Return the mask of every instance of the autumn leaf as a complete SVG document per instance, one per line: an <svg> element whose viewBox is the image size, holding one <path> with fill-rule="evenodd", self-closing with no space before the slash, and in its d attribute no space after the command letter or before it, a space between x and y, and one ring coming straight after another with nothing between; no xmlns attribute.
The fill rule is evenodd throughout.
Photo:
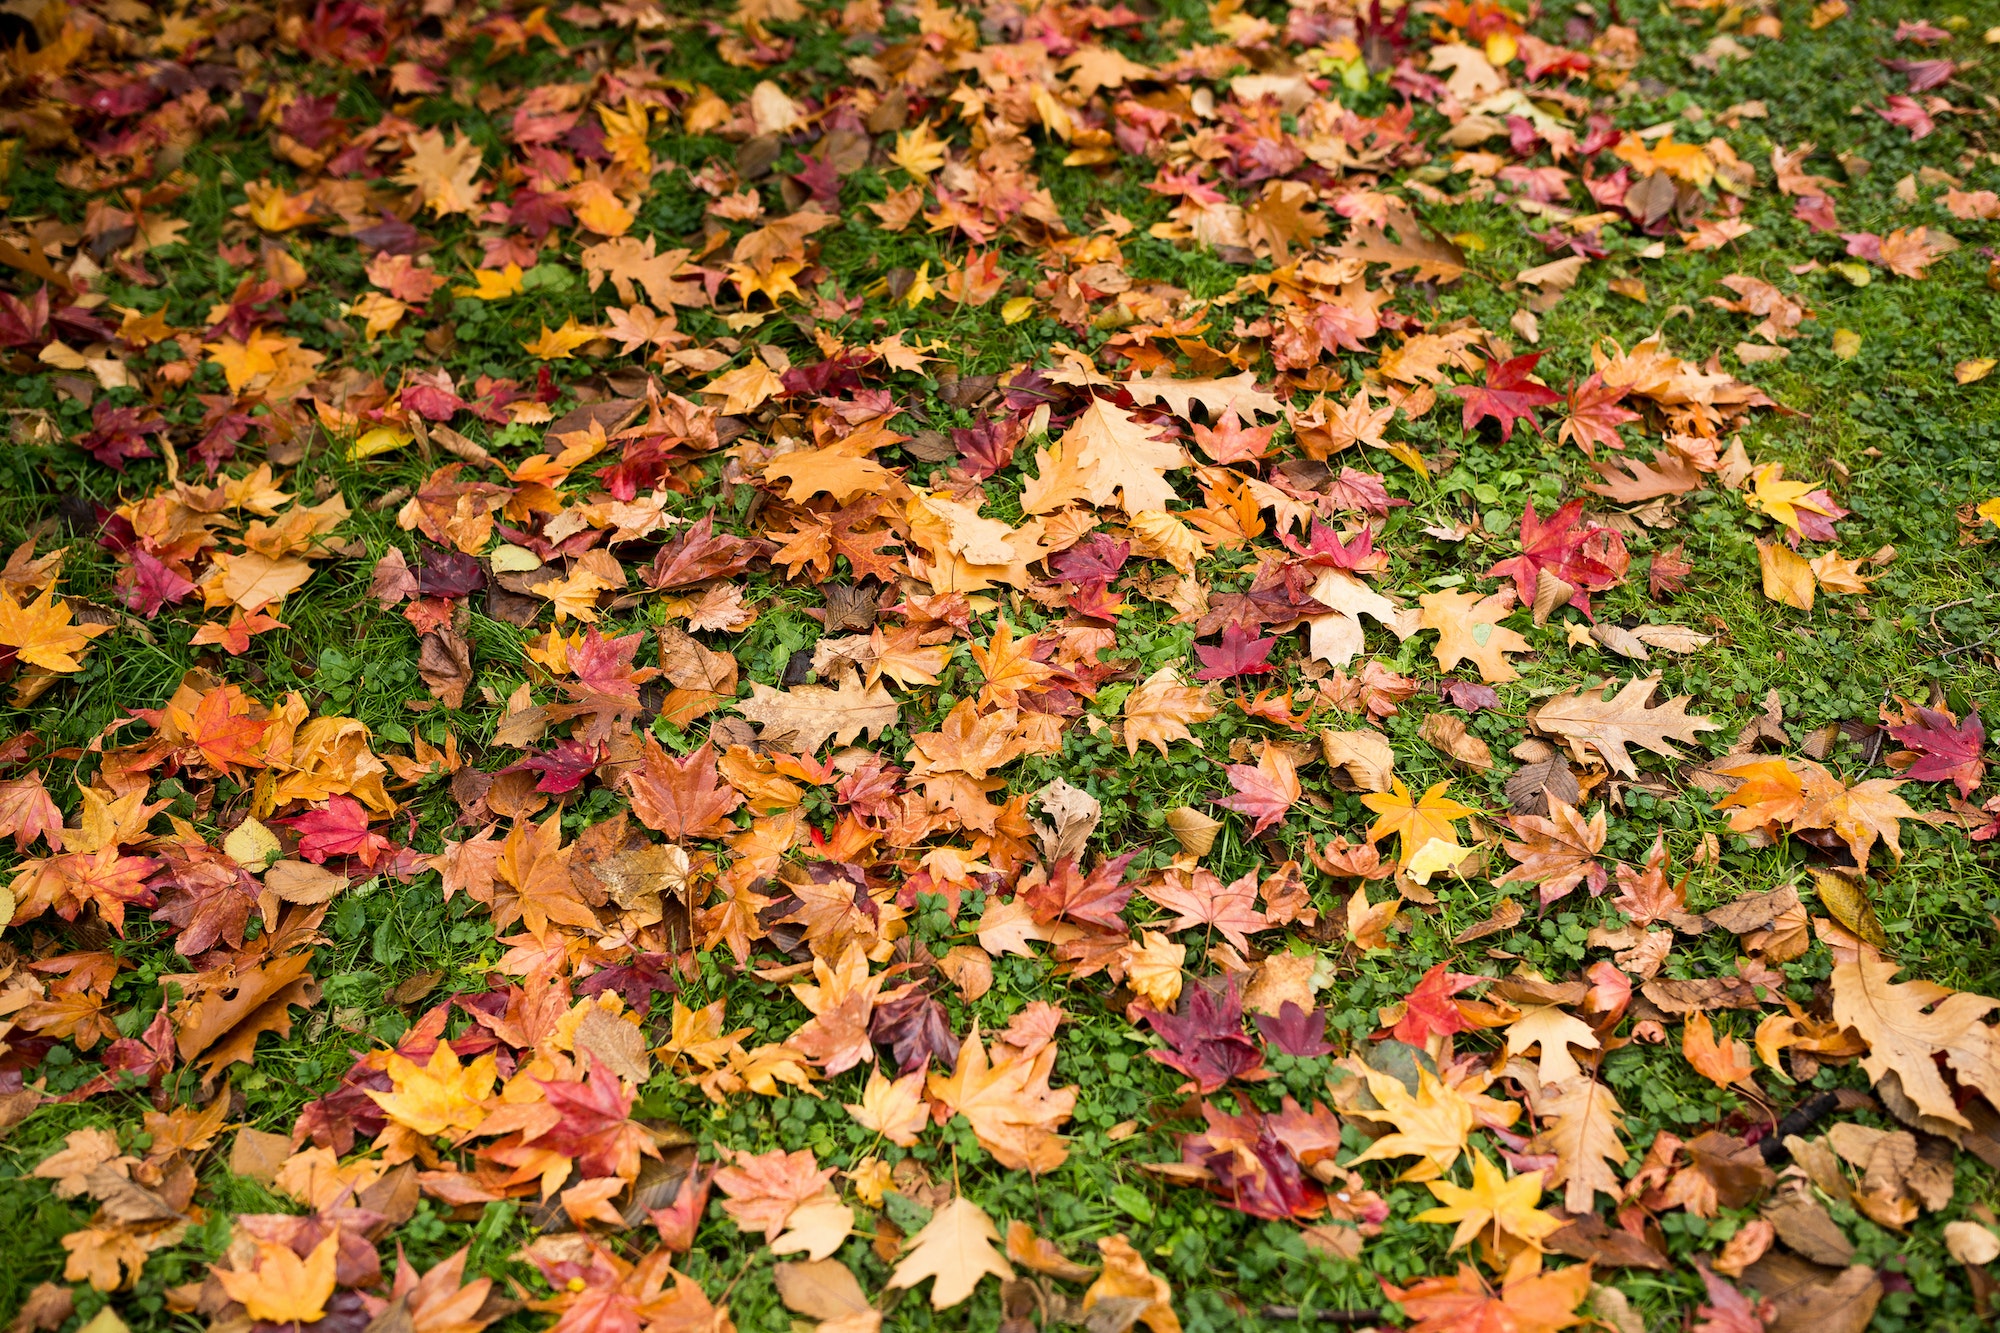
<svg viewBox="0 0 2000 1333"><path fill-rule="evenodd" d="M1903 771L1907 778L1922 781L1952 781L1966 798L1980 785L1985 769L1983 754L1985 735L1982 719L1976 709L1959 722L1941 710L1919 706L1914 710L1916 721L1888 728L1890 736L1909 747L1911 762Z"/></svg>
<svg viewBox="0 0 2000 1333"><path fill-rule="evenodd" d="M397 183L413 188L420 200L434 216L473 212L487 188L474 180L482 167L481 147L468 136L461 134L453 140L436 128L416 132L410 139L411 150L394 179Z"/></svg>
<svg viewBox="0 0 2000 1333"><path fill-rule="evenodd" d="M1573 807L1553 796L1549 797L1550 816L1514 815L1505 822L1523 841L1504 841L1503 848L1518 863L1495 883L1537 883L1543 905L1557 901L1583 883L1594 897L1604 892L1608 881L1604 869L1596 860L1607 836L1606 816L1602 808L1588 821Z"/></svg>
<svg viewBox="0 0 2000 1333"><path fill-rule="evenodd" d="M1411 1322L1410 1333L1471 1333L1475 1330L1504 1330L1508 1333L1551 1333L1587 1322L1578 1309L1592 1289L1592 1269L1587 1264L1571 1266L1554 1273L1520 1277L1505 1283L1496 1294L1471 1266L1462 1266L1454 1277L1427 1277L1403 1289L1384 1284L1390 1299L1398 1303Z"/></svg>
<svg viewBox="0 0 2000 1333"><path fill-rule="evenodd" d="M320 1241L302 1260L289 1244L260 1241L256 1243L257 1262L252 1269L215 1268L211 1271L231 1300L241 1303L249 1319L279 1323L308 1323L321 1319L335 1287L336 1257L341 1236L337 1230Z"/></svg>
<svg viewBox="0 0 2000 1333"><path fill-rule="evenodd" d="M933 1309L946 1309L960 1304L970 1296L982 1278L990 1274L1011 1283L1015 1272L997 1246L1000 1235L989 1217L964 1196L955 1196L936 1210L928 1222L908 1240L903 1254L887 1283L891 1288L910 1289L926 1279L934 1280L929 1300Z"/></svg>
<svg viewBox="0 0 2000 1333"><path fill-rule="evenodd" d="M111 631L109 624L75 623L69 605L55 602L53 583L24 606L15 597L12 589L0 584L0 651L0 658L11 657L55 673L73 673L82 670L80 657L91 639Z"/></svg>
<svg viewBox="0 0 2000 1333"><path fill-rule="evenodd" d="M1596 1193L1621 1197L1626 1180L1616 1168L1624 1164L1630 1155L1618 1137L1624 1126L1621 1107L1607 1085L1592 1078L1543 1086L1536 1109L1544 1124L1532 1147L1554 1153L1558 1161L1547 1182L1550 1188L1565 1187L1564 1207L1574 1215L1594 1212Z"/></svg>
<svg viewBox="0 0 2000 1333"><path fill-rule="evenodd" d="M1354 1163L1409 1156L1421 1159L1401 1173L1399 1181L1434 1181L1449 1171L1465 1148L1475 1122L1472 1104L1454 1088L1441 1083L1429 1070L1419 1069L1416 1095L1394 1076L1369 1069L1365 1075L1367 1087L1382 1109L1367 1115L1394 1125L1394 1131L1376 1139L1367 1149L1353 1159Z"/></svg>
<svg viewBox="0 0 2000 1333"><path fill-rule="evenodd" d="M1738 1085L1755 1095L1754 1067L1747 1045L1733 1038L1724 1037L1719 1042L1714 1034L1711 1020L1705 1012L1688 1015L1684 1023L1682 1049L1684 1057L1697 1072L1721 1088Z"/></svg>
<svg viewBox="0 0 2000 1333"><path fill-rule="evenodd" d="M1872 1080L1879 1082L1887 1073L1897 1074L1904 1094L1921 1114L1968 1127L1937 1065L1940 1055L1962 1083L1980 1090L1991 1101L2000 1102L2000 1037L1981 1019L2000 1002L1966 992L1953 992L1928 981L1895 982L1897 963L1863 956L1833 968L1833 1018L1858 1033L1870 1048L1860 1061Z"/></svg>
<svg viewBox="0 0 2000 1333"><path fill-rule="evenodd" d="M1503 1176L1499 1168L1482 1153L1471 1153L1473 1184L1469 1189L1444 1180L1430 1180L1426 1186L1442 1205L1415 1214L1415 1221L1458 1225L1449 1248L1455 1250L1473 1241L1489 1224L1494 1230L1496 1244L1502 1233L1534 1246L1565 1224L1563 1220L1535 1208L1544 1190L1542 1170L1531 1170L1510 1178Z"/></svg>
<svg viewBox="0 0 2000 1333"><path fill-rule="evenodd" d="M740 793L719 783L710 745L705 743L683 760L674 759L650 734L643 738L637 764L625 771L620 780L631 796L634 814L648 827L676 841L692 837L710 837L733 829L726 817L743 803Z"/></svg>
<svg viewBox="0 0 2000 1333"><path fill-rule="evenodd" d="M1203 689L1186 686L1173 666L1164 666L1144 680L1127 695L1124 706L1124 738L1129 754L1135 755L1141 743L1151 743L1166 757L1171 741L1195 739L1189 727L1214 717L1216 710Z"/></svg>
<svg viewBox="0 0 2000 1333"><path fill-rule="evenodd" d="M1543 1084L1562 1083L1582 1077L1582 1069L1568 1049L1571 1045L1587 1050L1599 1050L1601 1043L1589 1025L1554 1004L1524 1005L1519 1016L1506 1026L1507 1050L1510 1057L1540 1046L1539 1073Z"/></svg>
<svg viewBox="0 0 2000 1333"><path fill-rule="evenodd" d="M1501 362L1489 361L1485 383L1477 386L1450 386L1449 391L1463 400L1462 426L1470 434L1480 421L1489 417L1499 422L1502 442L1510 440L1515 421L1524 419L1539 432L1540 425L1535 408L1561 401L1561 395L1529 377L1543 354L1536 351Z"/></svg>
<svg viewBox="0 0 2000 1333"><path fill-rule="evenodd" d="M1303 793L1290 752L1275 744L1267 744L1257 765L1233 764L1225 766L1225 773L1236 794L1216 800L1216 804L1253 818L1255 822L1250 834L1255 837L1283 819L1286 813Z"/></svg>
<svg viewBox="0 0 2000 1333"><path fill-rule="evenodd" d="M1627 747L1635 745L1676 760L1683 758L1671 741L1694 742L1700 732L1718 729L1715 723L1704 717L1688 717L1686 709L1692 698L1672 699L1654 708L1648 705L1661 680L1656 676L1630 679L1608 700L1596 692L1566 693L1549 700L1532 717L1536 729L1566 741L1579 762L1588 762L1588 751L1596 751L1615 773L1635 778L1638 771Z"/></svg>
<svg viewBox="0 0 2000 1333"><path fill-rule="evenodd" d="M1063 1164L1068 1150L1054 1130L1070 1117L1078 1094L1074 1088L1051 1089L1048 1082L1057 1052L1053 1043L1031 1057L990 1061L975 1026L959 1049L955 1070L948 1074L932 1072L927 1079L928 1094L949 1114L964 1115L979 1142L1004 1167L1044 1174Z"/></svg>
<svg viewBox="0 0 2000 1333"><path fill-rule="evenodd" d="M1151 510L1164 510L1178 497L1163 475L1168 471L1189 466L1191 461L1179 445L1153 439L1155 430L1103 398L1092 396L1085 408L1058 441L1066 456L1074 460L1083 500L1100 507L1116 502L1128 516Z"/></svg>
<svg viewBox="0 0 2000 1333"><path fill-rule="evenodd" d="M1495 684L1517 679L1519 673L1505 660L1505 654L1530 651L1531 644L1520 634L1499 624L1515 608L1512 588L1488 595L1446 590L1420 596L1420 628L1439 632L1439 640L1434 649L1441 670L1449 670L1463 660L1470 660L1479 668L1482 680Z"/></svg>
<svg viewBox="0 0 2000 1333"><path fill-rule="evenodd" d="M859 1103L844 1107L858 1124L905 1148L915 1146L923 1129L930 1123L929 1109L922 1092L928 1070L921 1066L893 1080L884 1075L879 1068L871 1069Z"/></svg>
<svg viewBox="0 0 2000 1333"><path fill-rule="evenodd" d="M842 677L837 686L805 685L782 691L752 681L750 699L738 703L737 711L776 737L786 738L787 747L805 754L814 754L831 739L842 746L865 734L878 737L885 728L896 725L900 713L896 701L881 684L864 686L852 672Z"/></svg>
<svg viewBox="0 0 2000 1333"><path fill-rule="evenodd" d="M1457 846L1455 822L1477 813L1473 809L1445 796L1450 782L1441 782L1427 789L1421 798L1414 798L1400 778L1394 778L1389 793L1365 793L1360 800L1379 816L1367 832L1367 839L1371 844L1393 834L1399 837L1399 863L1407 868L1420 850L1434 842Z"/></svg>

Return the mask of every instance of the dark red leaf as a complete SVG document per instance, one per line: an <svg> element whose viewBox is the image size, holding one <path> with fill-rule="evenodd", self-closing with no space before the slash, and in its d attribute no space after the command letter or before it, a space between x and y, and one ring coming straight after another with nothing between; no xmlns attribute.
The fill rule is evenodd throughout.
<svg viewBox="0 0 2000 1333"><path fill-rule="evenodd" d="M1524 419L1539 432L1540 427L1535 408L1560 401L1560 395L1543 385L1532 382L1528 378L1543 353L1533 352L1502 362L1489 362L1485 384L1451 386L1449 391L1464 400L1462 423L1465 430L1472 431L1482 419L1490 417L1499 422L1503 441L1510 441L1514 422Z"/></svg>

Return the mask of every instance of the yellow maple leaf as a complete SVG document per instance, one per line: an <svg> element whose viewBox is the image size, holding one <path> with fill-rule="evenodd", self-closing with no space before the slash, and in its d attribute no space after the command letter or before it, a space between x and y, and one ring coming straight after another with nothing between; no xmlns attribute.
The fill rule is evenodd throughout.
<svg viewBox="0 0 2000 1333"><path fill-rule="evenodd" d="M249 202L237 207L234 212L249 219L262 230L276 233L296 228L316 220L315 193L310 189L295 195L265 179L246 183L244 189Z"/></svg>
<svg viewBox="0 0 2000 1333"><path fill-rule="evenodd" d="M484 301L500 300L519 294L523 288L523 271L518 263L509 262L503 269L481 269L473 271L473 285L453 287L453 294Z"/></svg>
<svg viewBox="0 0 2000 1333"><path fill-rule="evenodd" d="M702 388L703 394L722 397L721 411L726 415L741 416L752 411L783 388L782 381L760 360L753 359L745 365L720 375Z"/></svg>
<svg viewBox="0 0 2000 1333"><path fill-rule="evenodd" d="M1415 1097L1397 1077L1370 1069L1366 1074L1367 1087L1383 1110L1369 1113L1370 1118L1386 1120L1397 1128L1377 1140L1353 1161L1357 1163L1412 1155L1421 1159L1398 1176L1401 1181L1426 1181L1438 1179L1456 1162L1475 1123L1471 1102L1453 1087L1443 1084L1427 1070L1418 1069L1419 1085Z"/></svg>
<svg viewBox="0 0 2000 1333"><path fill-rule="evenodd" d="M343 303L341 308L344 315L361 317L364 321L364 332L366 340L371 343L381 334L392 330L401 322L409 307L402 301L377 291L369 291L351 303Z"/></svg>
<svg viewBox="0 0 2000 1333"><path fill-rule="evenodd" d="M544 324L537 339L522 344L525 351L541 360L569 359L573 351L600 335L595 328L579 326L572 314L559 329L551 330Z"/></svg>
<svg viewBox="0 0 2000 1333"><path fill-rule="evenodd" d="M222 365L230 392L239 393L259 375L275 374L279 368L278 355L287 349L289 340L256 327L245 342L225 337L215 342L202 343L210 362Z"/></svg>
<svg viewBox="0 0 2000 1333"><path fill-rule="evenodd" d="M925 119L914 128L898 133L895 151L890 154L890 160L914 177L922 179L942 168L946 161L949 143L934 136L929 120Z"/></svg>
<svg viewBox="0 0 2000 1333"><path fill-rule="evenodd" d="M1454 845L1457 841L1454 822L1476 813L1473 809L1446 796L1449 780L1429 787L1421 798L1414 798L1401 778L1393 778L1391 792L1364 794L1361 798L1364 804L1380 816L1367 832L1367 842L1374 843L1393 833L1399 835L1399 860L1407 869L1420 850L1435 840Z"/></svg>
<svg viewBox="0 0 2000 1333"><path fill-rule="evenodd" d="M231 1299L241 1303L250 1319L275 1323L311 1323L323 1318L326 1302L333 1293L340 1236L337 1229L329 1233L303 1261L286 1243L257 1241L258 1265L252 1270L220 1269L211 1270Z"/></svg>
<svg viewBox="0 0 2000 1333"><path fill-rule="evenodd" d="M54 601L54 585L44 588L40 596L24 606L16 600L11 589L0 583L0 647L10 648L17 659L61 675L81 670L80 655L91 639L109 632L112 626L74 623L68 603Z"/></svg>
<svg viewBox="0 0 2000 1333"><path fill-rule="evenodd" d="M599 618L594 604L597 594L613 585L587 568L578 565L565 579L554 579L531 585L531 591L547 598L554 604L558 625L571 616L587 624L593 623Z"/></svg>
<svg viewBox="0 0 2000 1333"><path fill-rule="evenodd" d="M1544 1171L1535 1169L1509 1179L1484 1154L1472 1153L1473 1184L1469 1189L1443 1180L1428 1181L1427 1187L1442 1204L1417 1214L1415 1221L1458 1224L1450 1248L1455 1250L1469 1243L1490 1224L1494 1228L1496 1243L1503 1232L1538 1248L1540 1241L1564 1225L1563 1221L1536 1208L1544 1189Z"/></svg>
<svg viewBox="0 0 2000 1333"><path fill-rule="evenodd" d="M1744 493L1745 503L1753 510L1765 513L1795 533L1801 531L1797 511L1801 509L1830 518L1831 511L1818 502L1807 498L1818 489L1818 483L1784 480L1782 464L1769 464L1757 469L1753 475L1754 489Z"/></svg>
<svg viewBox="0 0 2000 1333"><path fill-rule="evenodd" d="M419 1066L399 1053L389 1053L386 1070L395 1085L392 1091L364 1090L391 1119L429 1139L455 1130L469 1132L477 1129L486 1117L485 1101L491 1094L497 1078L497 1058L491 1051L463 1065L448 1042L439 1042L426 1066Z"/></svg>
<svg viewBox="0 0 2000 1333"><path fill-rule="evenodd" d="M467 135L448 143L444 133L434 128L414 134L410 140L410 154L394 179L397 184L413 187L434 216L473 212L486 188L474 180L482 165L481 147Z"/></svg>
<svg viewBox="0 0 2000 1333"><path fill-rule="evenodd" d="M603 236L618 237L628 232L636 219L636 213L624 204L606 182L600 179L582 181L571 192L573 211L579 223L587 230Z"/></svg>

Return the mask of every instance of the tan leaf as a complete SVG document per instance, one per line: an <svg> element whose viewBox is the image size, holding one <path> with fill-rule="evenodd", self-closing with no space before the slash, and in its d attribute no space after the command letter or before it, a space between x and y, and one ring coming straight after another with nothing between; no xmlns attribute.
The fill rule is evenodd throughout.
<svg viewBox="0 0 2000 1333"><path fill-rule="evenodd" d="M1637 769L1627 747L1633 745L1675 759L1683 758L1671 741L1693 742L1700 732L1718 729L1707 717L1689 717L1686 712L1691 696L1670 700L1656 708L1647 706L1660 682L1658 675L1630 680L1608 699L1592 692L1562 694L1547 702L1532 718L1536 729L1566 741L1579 763L1589 762L1587 750L1596 750L1613 771L1628 777L1637 777Z"/></svg>

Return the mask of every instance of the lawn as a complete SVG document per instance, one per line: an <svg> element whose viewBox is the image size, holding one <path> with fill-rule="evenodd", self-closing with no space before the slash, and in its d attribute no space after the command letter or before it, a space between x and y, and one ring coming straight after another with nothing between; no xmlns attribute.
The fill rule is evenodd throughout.
<svg viewBox="0 0 2000 1333"><path fill-rule="evenodd" d="M2000 707L2000 336L1998 4L1653 5L1015 4L468 4L25 2L0 11L0 356L0 555L0 1314L31 1330L531 1330L1328 1327L1896 1330L1990 1327L2000 1252L2000 894L1983 714Z"/></svg>

